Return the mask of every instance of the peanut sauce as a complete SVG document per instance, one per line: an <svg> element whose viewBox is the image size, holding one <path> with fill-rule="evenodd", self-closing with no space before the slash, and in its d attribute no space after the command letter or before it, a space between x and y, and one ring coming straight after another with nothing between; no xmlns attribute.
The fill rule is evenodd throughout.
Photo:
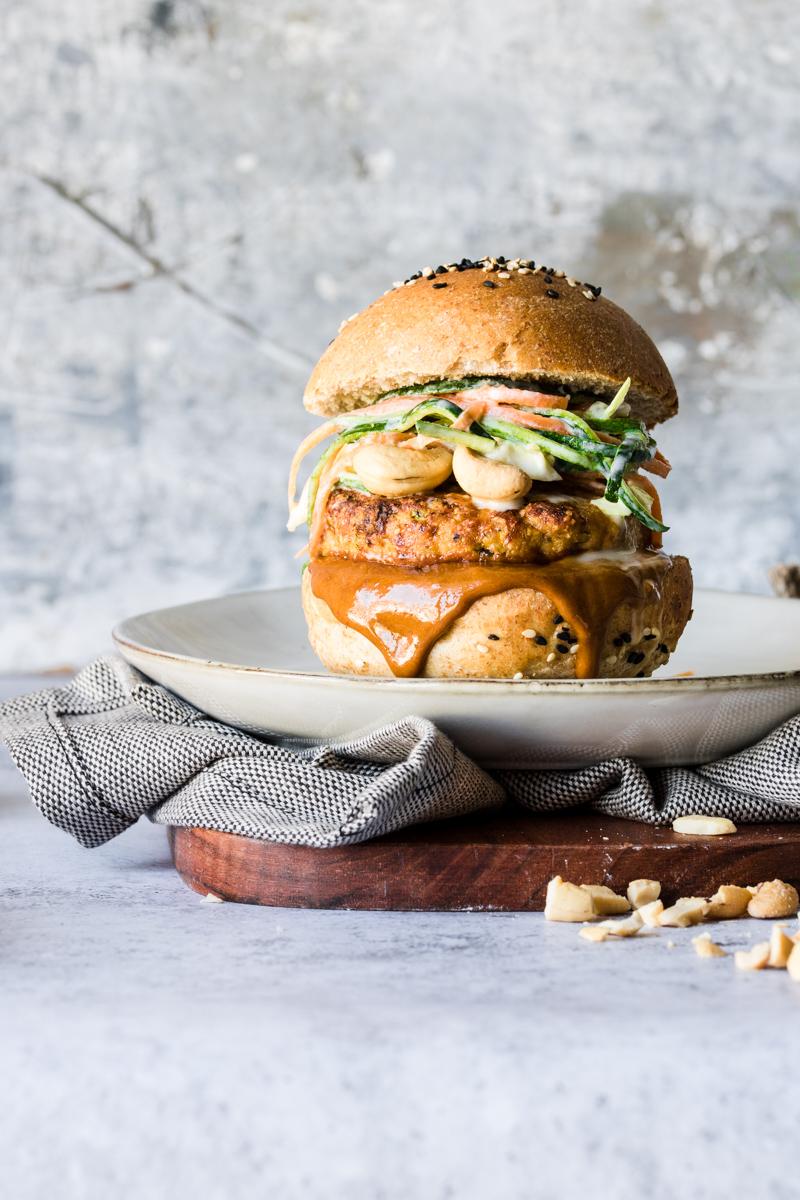
<svg viewBox="0 0 800 1200"><path fill-rule="evenodd" d="M328 605L339 621L364 635L380 650L394 675L410 677L420 675L431 647L477 599L518 587L542 591L577 638L576 677L589 678L598 676L600 658L613 615L621 604L638 602L646 591L648 601L659 598L663 579L673 566L668 555L651 551L577 554L545 565L442 563L432 567L409 568L377 563L329 558L314 559L308 566L312 593Z"/></svg>

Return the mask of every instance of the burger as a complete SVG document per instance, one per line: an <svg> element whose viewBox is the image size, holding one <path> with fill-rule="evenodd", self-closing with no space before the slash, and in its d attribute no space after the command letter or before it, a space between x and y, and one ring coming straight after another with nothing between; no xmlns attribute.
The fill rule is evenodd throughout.
<svg viewBox="0 0 800 1200"><path fill-rule="evenodd" d="M331 672L360 675L530 679L648 676L668 660L691 614L692 580L689 562L661 549L665 526L656 484L671 470L649 431L677 412L678 398L669 371L651 338L624 310L600 294L602 289L526 259L500 256L424 268L343 323L311 374L303 399L307 410L327 419L298 447L289 476L290 529L309 524L302 597L312 647ZM296 491L302 462L312 450L318 455L298 498Z"/></svg>

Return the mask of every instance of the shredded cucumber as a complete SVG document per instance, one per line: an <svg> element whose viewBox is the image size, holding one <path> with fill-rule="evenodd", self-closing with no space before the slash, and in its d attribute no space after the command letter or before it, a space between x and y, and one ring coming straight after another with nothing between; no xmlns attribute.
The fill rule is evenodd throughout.
<svg viewBox="0 0 800 1200"><path fill-rule="evenodd" d="M462 445L479 453L485 453L492 449L497 443L491 437L481 436L462 430L455 430L433 422L421 421L416 424L416 429L419 434L434 437L447 444Z"/></svg>
<svg viewBox="0 0 800 1200"><path fill-rule="evenodd" d="M415 432L454 447L459 445L502 461L502 447L512 445L527 446L545 456L546 464L557 459L566 471L595 471L606 479L604 502L616 506L621 504L649 529L660 532L668 528L652 516L647 495L626 480L628 473L656 455L656 444L640 420L614 415L623 404L630 386L629 378L606 407L597 402L579 413L560 407L536 409L543 416L559 419L570 432L559 433L533 429L513 422L486 417L466 430L451 428L463 410L441 394L508 382L489 378L470 378L459 380L439 380L385 394L423 397L404 412L360 418L357 411L340 418L345 429L321 455L307 484L309 522L314 508L320 476L331 456L343 443L354 441L371 432ZM363 492L369 491L353 473L346 471L339 476L338 485ZM610 434L616 441L603 440L598 433Z"/></svg>

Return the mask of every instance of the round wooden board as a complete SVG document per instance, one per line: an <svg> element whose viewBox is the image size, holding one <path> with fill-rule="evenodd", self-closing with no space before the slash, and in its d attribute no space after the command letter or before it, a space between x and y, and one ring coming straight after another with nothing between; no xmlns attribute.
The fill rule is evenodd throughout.
<svg viewBox="0 0 800 1200"><path fill-rule="evenodd" d="M742 826L736 835L707 838L682 836L666 829L601 816L589 810L573 810L557 815L531 815L515 808L468 818L417 826L364 844L327 849L281 845L198 828L169 829L174 865L189 887L230 901L285 907L434 911L438 910L541 911L549 878L557 874L575 882L603 883L623 892L631 878L659 879L666 900L683 895L710 895L723 883L751 884L776 877L800 884L800 824Z"/></svg>

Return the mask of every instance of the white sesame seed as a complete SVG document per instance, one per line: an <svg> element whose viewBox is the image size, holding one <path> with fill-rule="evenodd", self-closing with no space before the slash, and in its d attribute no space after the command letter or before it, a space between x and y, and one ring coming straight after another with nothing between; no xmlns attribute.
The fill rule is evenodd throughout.
<svg viewBox="0 0 800 1200"><path fill-rule="evenodd" d="M551 663L555 660L556 656L554 652L552 652L547 655L546 660L547 663Z"/></svg>
<svg viewBox="0 0 800 1200"><path fill-rule="evenodd" d="M657 638L661 637L660 636L660 631L658 628L653 627L650 632Z"/></svg>
<svg viewBox="0 0 800 1200"><path fill-rule="evenodd" d="M449 273L453 273L457 271L457 266L455 265L451 265L446 268L448 272Z"/></svg>
<svg viewBox="0 0 800 1200"><path fill-rule="evenodd" d="M422 274L425 278L434 275L434 271L432 267L427 266L422 269Z"/></svg>
<svg viewBox="0 0 800 1200"><path fill-rule="evenodd" d="M526 629L522 631L521 636L528 639L533 639L536 635L535 630L531 629Z"/></svg>
<svg viewBox="0 0 800 1200"><path fill-rule="evenodd" d="M594 299L593 293L588 290L589 289L584 289L582 293L587 299L592 300Z"/></svg>
<svg viewBox="0 0 800 1200"><path fill-rule="evenodd" d="M520 671L518 671L514 674L513 679L516 680L521 680L523 677L523 673Z"/></svg>
<svg viewBox="0 0 800 1200"><path fill-rule="evenodd" d="M510 273L505 270L498 272L498 278L503 279L510 279Z"/></svg>
<svg viewBox="0 0 800 1200"><path fill-rule="evenodd" d="M558 270L553 273L556 278L565 278L565 272L560 270Z"/></svg>
<svg viewBox="0 0 800 1200"><path fill-rule="evenodd" d="M479 653L484 654L488 654L488 647L477 642L475 647Z"/></svg>
<svg viewBox="0 0 800 1200"><path fill-rule="evenodd" d="M400 280L401 281L394 281L392 285L393 289L396 289L403 286L404 281Z"/></svg>
<svg viewBox="0 0 800 1200"><path fill-rule="evenodd" d="M648 637L651 633L652 632L650 627L645 627L643 633L643 637Z"/></svg>
<svg viewBox="0 0 800 1200"><path fill-rule="evenodd" d="M577 281L571 277L567 276L566 275L565 280L568 286L573 287L577 286Z"/></svg>
<svg viewBox="0 0 800 1200"><path fill-rule="evenodd" d="M531 273L530 269L526 267L519 267L518 270L518 274L522 275L526 275Z"/></svg>
<svg viewBox="0 0 800 1200"><path fill-rule="evenodd" d="M573 654L577 653L578 649L578 645L577 643L573 643L569 648L569 654Z"/></svg>

